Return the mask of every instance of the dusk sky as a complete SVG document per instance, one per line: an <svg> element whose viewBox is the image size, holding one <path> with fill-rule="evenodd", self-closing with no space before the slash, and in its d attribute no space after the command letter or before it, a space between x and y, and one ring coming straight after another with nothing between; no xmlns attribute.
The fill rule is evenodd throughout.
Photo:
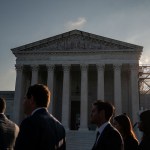
<svg viewBox="0 0 150 150"><path fill-rule="evenodd" d="M15 90L16 71L15 70L15 57L12 53L10 49L27 44L50 37L56 35L75 29L114 39L142 46L144 47L140 63L145 64L150 64L150 0L8 0L0 0L0 67L0 91L11 90Z"/></svg>

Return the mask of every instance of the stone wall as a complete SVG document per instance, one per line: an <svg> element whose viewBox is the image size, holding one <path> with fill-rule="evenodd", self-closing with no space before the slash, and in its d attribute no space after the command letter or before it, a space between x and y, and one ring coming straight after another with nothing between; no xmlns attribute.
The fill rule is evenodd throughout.
<svg viewBox="0 0 150 150"><path fill-rule="evenodd" d="M6 99L6 112L5 113L8 118L13 119L13 114L14 100L14 91L0 91L0 97L1 97Z"/></svg>

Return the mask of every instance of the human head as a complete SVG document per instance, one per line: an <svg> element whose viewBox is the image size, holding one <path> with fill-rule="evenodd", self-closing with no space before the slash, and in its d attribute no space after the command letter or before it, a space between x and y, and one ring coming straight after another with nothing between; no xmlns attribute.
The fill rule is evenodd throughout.
<svg viewBox="0 0 150 150"><path fill-rule="evenodd" d="M122 135L124 138L129 135L132 135L132 129L133 131L132 124L130 119L127 115L123 114L120 114L122 115L119 115L115 117L114 118L114 125Z"/></svg>
<svg viewBox="0 0 150 150"><path fill-rule="evenodd" d="M0 98L0 113L4 113L6 108L6 103L4 98Z"/></svg>
<svg viewBox="0 0 150 150"><path fill-rule="evenodd" d="M91 123L93 123L97 125L98 126L100 126L104 123L110 120L114 112L114 106L108 102L100 101L102 100L98 100L94 102L92 106L91 117Z"/></svg>
<svg viewBox="0 0 150 150"><path fill-rule="evenodd" d="M147 111L143 111L140 115L140 121L138 126L140 131L141 131L145 134L149 134L150 136L150 110L145 110Z"/></svg>
<svg viewBox="0 0 150 150"><path fill-rule="evenodd" d="M26 95L26 100L24 102L24 110L25 114L31 114L33 110L39 107L46 107L46 109L49 105L50 101L50 92L47 86L46 86L42 84L37 84L33 85L29 87L27 92Z"/></svg>

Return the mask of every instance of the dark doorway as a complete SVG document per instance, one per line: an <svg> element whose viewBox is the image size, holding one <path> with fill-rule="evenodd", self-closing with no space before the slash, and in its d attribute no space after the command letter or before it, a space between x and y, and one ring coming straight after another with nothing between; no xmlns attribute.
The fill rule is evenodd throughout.
<svg viewBox="0 0 150 150"><path fill-rule="evenodd" d="M71 130L78 130L80 123L80 101L72 101L71 104Z"/></svg>

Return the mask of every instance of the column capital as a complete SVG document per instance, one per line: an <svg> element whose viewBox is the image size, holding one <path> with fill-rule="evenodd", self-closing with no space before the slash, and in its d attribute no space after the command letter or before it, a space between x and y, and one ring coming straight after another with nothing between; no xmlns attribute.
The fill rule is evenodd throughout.
<svg viewBox="0 0 150 150"><path fill-rule="evenodd" d="M139 69L139 65L137 64L130 64L130 70L138 70Z"/></svg>
<svg viewBox="0 0 150 150"><path fill-rule="evenodd" d="M83 71L87 71L88 67L88 64L80 64L81 70Z"/></svg>
<svg viewBox="0 0 150 150"><path fill-rule="evenodd" d="M31 65L32 71L38 71L39 67L39 65Z"/></svg>
<svg viewBox="0 0 150 150"><path fill-rule="evenodd" d="M15 67L16 71L22 71L23 69L23 65L19 64L16 64Z"/></svg>
<svg viewBox="0 0 150 150"><path fill-rule="evenodd" d="M113 69L117 71L121 70L122 64L113 64Z"/></svg>
<svg viewBox="0 0 150 150"><path fill-rule="evenodd" d="M96 64L97 70L99 71L103 71L105 67L105 64Z"/></svg>
<svg viewBox="0 0 150 150"><path fill-rule="evenodd" d="M50 64L46 65L46 66L48 70L49 71L53 71L55 67L55 65L53 64Z"/></svg>
<svg viewBox="0 0 150 150"><path fill-rule="evenodd" d="M70 64L65 64L61 65L63 66L63 71L69 71L71 66Z"/></svg>

